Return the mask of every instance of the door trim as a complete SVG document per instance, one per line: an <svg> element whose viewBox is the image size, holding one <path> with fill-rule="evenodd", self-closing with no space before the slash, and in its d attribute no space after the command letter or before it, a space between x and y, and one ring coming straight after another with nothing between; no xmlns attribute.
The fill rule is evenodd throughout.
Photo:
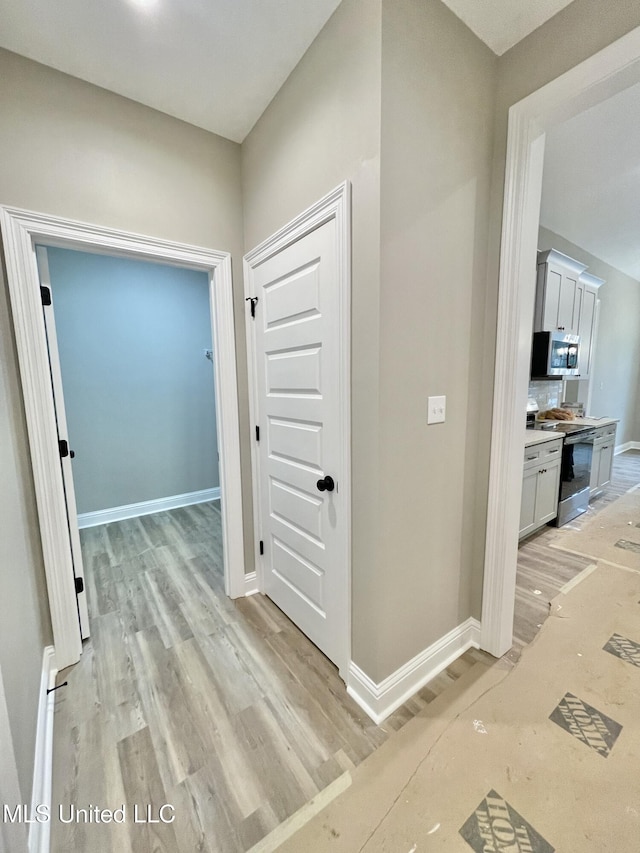
<svg viewBox="0 0 640 853"><path fill-rule="evenodd" d="M225 583L225 591L233 598L244 594L244 561L239 428L231 263L230 253L221 252L0 205L0 223L25 409L57 664L60 670L78 661L82 652L65 508L63 480L59 460L54 405L34 243L165 263L208 272L215 361L215 393L219 404L217 409Z"/></svg>
<svg viewBox="0 0 640 853"><path fill-rule="evenodd" d="M522 484L522 436L528 384L536 279L535 275L545 139L545 130L570 118L640 81L640 27L636 29L512 106L509 112L500 262L496 361L495 365L493 414L483 591L481 647L497 657L506 653L512 645L520 499Z"/></svg>
<svg viewBox="0 0 640 853"><path fill-rule="evenodd" d="M44 319L49 358L49 362L56 416L58 439L69 440L68 426L66 422L66 411L57 337L53 300L49 299L50 305L44 308ZM79 523L74 524L69 522L74 579L82 581L83 589L76 594L82 641L90 637L90 621L88 607L88 593L81 546ZM68 452L67 457L61 460L63 479L65 486L65 500L68 516L76 508L75 487L72 470L72 452ZM43 246L38 246L35 253L39 272L39 282L51 293L51 285L48 254L48 249Z"/></svg>
<svg viewBox="0 0 640 853"><path fill-rule="evenodd" d="M343 590L344 602L344 632L343 653L337 663L341 678L346 682L351 655L351 375L350 352L351 328L351 245L350 234L351 212L351 183L345 181L247 254L244 259L244 278L245 296L249 299L254 298L253 270L282 250L333 219L336 224L336 244L340 313L339 322L340 426L342 454L335 469L346 511L343 540L340 548L345 569ZM254 547L257 590L264 591L263 562L259 548L260 532L263 528L260 501L260 465L256 442L251 441L253 507L255 523L255 538ZM258 424L258 387L254 321L248 307L245 315L248 361L249 397L251 424Z"/></svg>

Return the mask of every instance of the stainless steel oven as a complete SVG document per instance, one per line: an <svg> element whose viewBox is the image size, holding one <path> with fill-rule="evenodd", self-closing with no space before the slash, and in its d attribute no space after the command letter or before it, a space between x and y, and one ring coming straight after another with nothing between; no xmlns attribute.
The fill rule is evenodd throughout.
<svg viewBox="0 0 640 853"><path fill-rule="evenodd" d="M559 527L586 511L589 505L591 470L595 429L575 424L564 424L557 424L556 430L564 433L558 513L555 524Z"/></svg>

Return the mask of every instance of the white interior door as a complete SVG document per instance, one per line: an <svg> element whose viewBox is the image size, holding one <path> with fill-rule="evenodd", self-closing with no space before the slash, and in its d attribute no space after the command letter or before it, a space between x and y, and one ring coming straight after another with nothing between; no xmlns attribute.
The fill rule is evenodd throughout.
<svg viewBox="0 0 640 853"><path fill-rule="evenodd" d="M83 639L88 638L90 634L86 591L73 479L72 464L74 453L70 446L65 411L63 389L57 341L52 293L46 247L39 246L36 251L41 287L47 290L43 295L43 307L48 349L59 445L64 486L66 510L72 557L81 634Z"/></svg>
<svg viewBox="0 0 640 853"><path fill-rule="evenodd" d="M343 673L349 653L350 611L349 521L348 438L345 431L343 359L341 347L348 347L348 340L343 340L344 294L340 292L346 280L340 269L342 259L334 217L254 265L248 256L247 288L257 302L252 302L254 347L256 418L260 436L256 446L259 538L262 542L262 589Z"/></svg>

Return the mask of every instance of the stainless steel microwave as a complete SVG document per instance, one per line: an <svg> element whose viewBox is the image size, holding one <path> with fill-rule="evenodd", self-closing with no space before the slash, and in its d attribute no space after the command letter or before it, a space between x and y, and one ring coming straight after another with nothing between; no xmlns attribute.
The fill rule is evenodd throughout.
<svg viewBox="0 0 640 853"><path fill-rule="evenodd" d="M543 331L534 333L533 340L531 366L531 379L539 379L572 376L577 376L579 371L578 364L580 337L560 332Z"/></svg>

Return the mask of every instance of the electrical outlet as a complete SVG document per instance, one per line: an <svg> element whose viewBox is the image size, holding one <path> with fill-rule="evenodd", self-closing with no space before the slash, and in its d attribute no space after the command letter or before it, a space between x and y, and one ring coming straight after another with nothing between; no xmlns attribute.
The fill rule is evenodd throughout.
<svg viewBox="0 0 640 853"><path fill-rule="evenodd" d="M434 396L428 398L428 411L427 424L441 423L445 421L446 409L446 396Z"/></svg>

